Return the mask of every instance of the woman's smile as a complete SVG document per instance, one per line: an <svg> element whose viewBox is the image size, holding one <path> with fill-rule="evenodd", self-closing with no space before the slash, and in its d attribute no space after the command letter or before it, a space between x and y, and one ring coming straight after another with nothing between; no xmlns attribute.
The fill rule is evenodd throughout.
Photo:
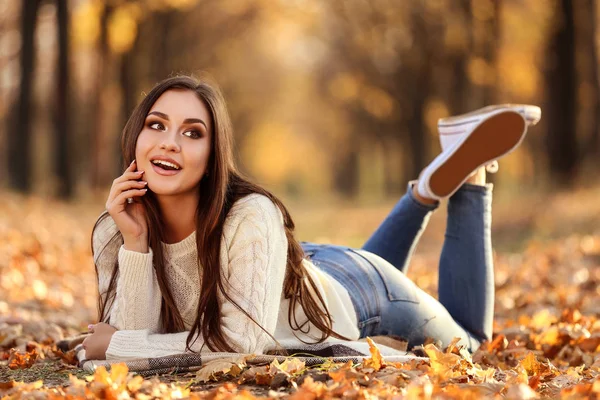
<svg viewBox="0 0 600 400"><path fill-rule="evenodd" d="M171 158L163 156L157 156L150 159L153 169L157 174L165 176L170 176L175 175L181 171L182 167L178 162Z"/></svg>
<svg viewBox="0 0 600 400"><path fill-rule="evenodd" d="M153 163L152 165L152 169L158 174L164 176L172 176L177 174L181 171L179 170L166 169L157 165Z"/></svg>

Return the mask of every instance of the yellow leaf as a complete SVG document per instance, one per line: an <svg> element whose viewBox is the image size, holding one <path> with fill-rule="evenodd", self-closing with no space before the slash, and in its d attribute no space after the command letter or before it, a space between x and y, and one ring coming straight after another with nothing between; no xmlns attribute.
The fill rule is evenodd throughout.
<svg viewBox="0 0 600 400"><path fill-rule="evenodd" d="M535 353L529 352L527 355L520 363L523 367L529 376L538 375L541 373L542 369L541 365L534 354Z"/></svg>
<svg viewBox="0 0 600 400"><path fill-rule="evenodd" d="M110 374L110 378L113 383L121 384L125 382L127 378L129 371L127 365L124 363L119 363L111 366Z"/></svg>
<svg viewBox="0 0 600 400"><path fill-rule="evenodd" d="M273 369L274 368L289 375L291 375L304 369L306 363L298 358L289 357L291 358L286 358L280 365L276 360L271 364Z"/></svg>
<svg viewBox="0 0 600 400"><path fill-rule="evenodd" d="M104 366L100 366L95 370L94 377L94 382L95 382L108 385L109 383L110 385L110 376L108 372Z"/></svg>
<svg viewBox="0 0 600 400"><path fill-rule="evenodd" d="M459 365L461 360L460 356L450 353L446 354L439 350L434 344L428 344L423 348L430 359L430 363L433 374L443 378L448 378L454 375L453 371L454 367Z"/></svg>
<svg viewBox="0 0 600 400"><path fill-rule="evenodd" d="M138 375L134 377L127 383L127 388L130 392L134 393L140 390L141 387L144 381L143 377L139 375Z"/></svg>
<svg viewBox="0 0 600 400"><path fill-rule="evenodd" d="M558 326L552 326L540 334L541 335L536 336L536 342L542 344L555 345L560 343L560 334Z"/></svg>
<svg viewBox="0 0 600 400"><path fill-rule="evenodd" d="M384 362L379 349L369 336L367 337L367 341L369 345L369 349L371 354L371 357L364 360L363 367L368 368L372 368L376 371L378 371L384 366Z"/></svg>
<svg viewBox="0 0 600 400"><path fill-rule="evenodd" d="M548 328L557 321L557 318L552 315L548 309L543 309L535 314L532 319L530 323L532 327L539 330Z"/></svg>

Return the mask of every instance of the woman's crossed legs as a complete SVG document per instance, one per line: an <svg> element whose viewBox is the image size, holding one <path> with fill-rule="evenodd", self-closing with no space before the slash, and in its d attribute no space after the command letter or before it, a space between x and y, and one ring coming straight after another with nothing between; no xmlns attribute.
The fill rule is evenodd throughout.
<svg viewBox="0 0 600 400"><path fill-rule="evenodd" d="M375 295L379 297L381 319L377 331L369 334L393 334L406 338L411 346L422 343L429 337L441 341L445 346L455 337L459 337L471 350L475 350L481 341L491 338L493 318L494 296L493 265L490 228L491 222L491 186L464 184L449 200L446 233L439 265L438 301L415 285L405 274L412 254L432 212L438 206L421 204L414 196L411 190L398 202L385 220L363 247L365 256L378 272L379 278L373 280L381 286Z"/></svg>
<svg viewBox="0 0 600 400"><path fill-rule="evenodd" d="M361 337L380 335L397 335L408 341L410 347L421 344L428 338L439 340L446 346L457 336L472 351L478 347L481 341L491 337L494 292L490 232L491 187L466 184L449 199L446 237L440 261L439 284L439 301L420 289L405 274L412 254L432 212L438 206L423 204L416 199L411 189L404 195L378 229L360 250L340 246L303 243L303 248L314 264L342 284L348 291L356 311Z"/></svg>

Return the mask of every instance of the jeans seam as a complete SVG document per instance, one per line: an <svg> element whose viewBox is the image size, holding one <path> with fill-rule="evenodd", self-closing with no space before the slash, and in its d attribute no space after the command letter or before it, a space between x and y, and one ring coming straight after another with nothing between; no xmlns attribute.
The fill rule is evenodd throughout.
<svg viewBox="0 0 600 400"><path fill-rule="evenodd" d="M325 260L311 260L316 267L327 273L323 268L327 269L331 268L335 274L335 275L328 274L334 279L340 283L346 290L350 291L353 283L352 279L344 273L340 272L343 270L343 266L332 260L327 261ZM358 305L354 304L354 300L352 300L352 296L350 296L353 304L353 307L357 317L357 326L361 329L361 327L369 325L373 322L380 322L381 316L381 305L378 299L375 299L375 316L369 316L363 320L359 312ZM346 247L344 252L346 252L358 255L352 248ZM374 283L370 281L371 291L375 290ZM368 316L368 309L364 309ZM350 254L346 256L352 258ZM364 296L368 295L365 291ZM361 258L365 258L361 256Z"/></svg>
<svg viewBox="0 0 600 400"><path fill-rule="evenodd" d="M365 319L364 321L359 321L358 324L358 328L362 330L364 327L370 325L374 323L380 323L381 319L381 316L376 316Z"/></svg>

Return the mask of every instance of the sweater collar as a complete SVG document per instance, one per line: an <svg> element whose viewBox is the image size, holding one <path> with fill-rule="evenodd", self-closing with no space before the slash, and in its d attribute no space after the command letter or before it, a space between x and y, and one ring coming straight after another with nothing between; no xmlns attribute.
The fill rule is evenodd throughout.
<svg viewBox="0 0 600 400"><path fill-rule="evenodd" d="M162 242L163 250L168 254L173 257L189 254L196 251L196 231L194 230L190 235L181 241L176 243L169 244Z"/></svg>

